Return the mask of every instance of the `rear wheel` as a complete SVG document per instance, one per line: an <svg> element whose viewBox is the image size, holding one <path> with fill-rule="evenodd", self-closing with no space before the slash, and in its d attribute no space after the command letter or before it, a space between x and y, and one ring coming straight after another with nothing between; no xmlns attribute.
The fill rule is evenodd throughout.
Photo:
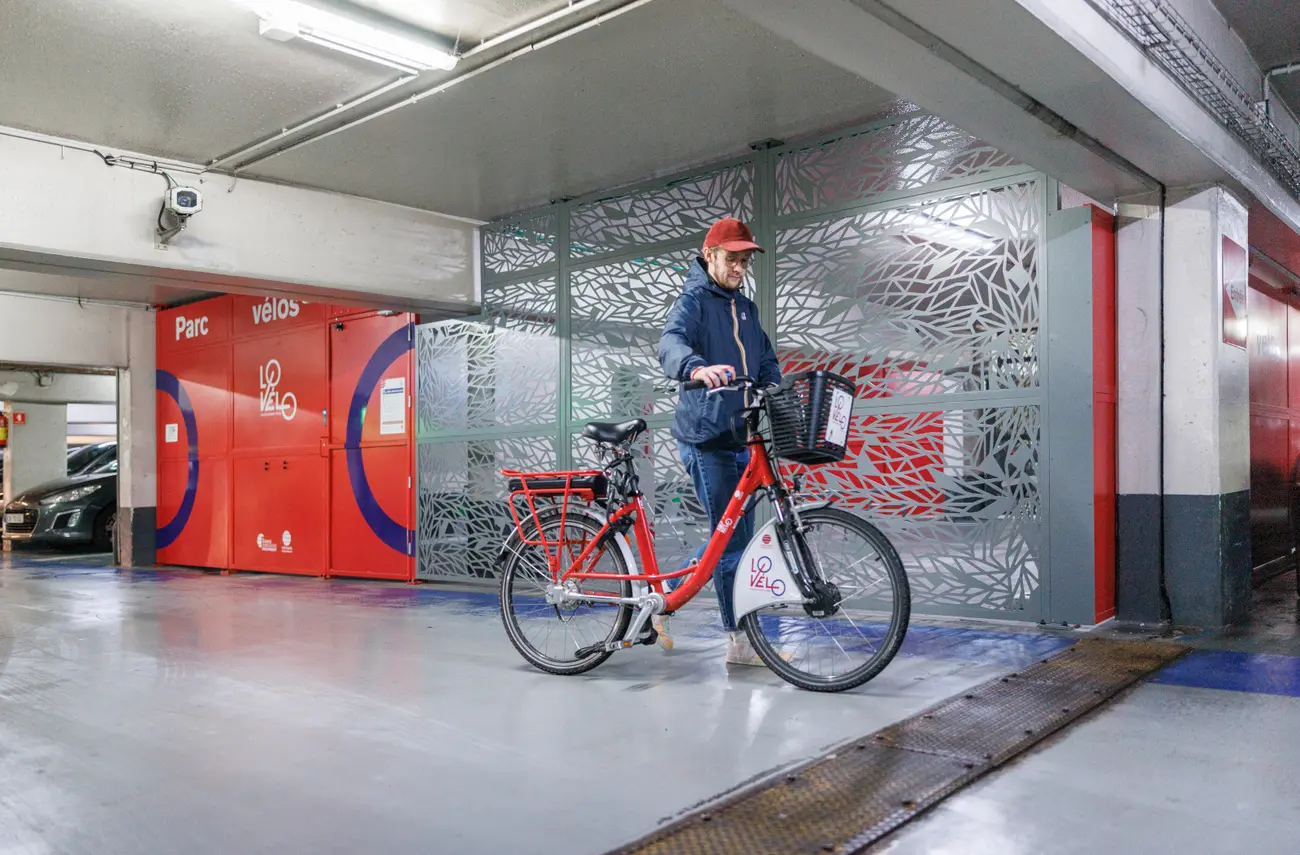
<svg viewBox="0 0 1300 855"><path fill-rule="evenodd" d="M547 603L546 593L600 533L603 523L597 516L570 509L566 516L558 509L539 512L537 521L526 519L527 540L560 543L558 572L553 577L546 546L528 544L516 533L507 544L508 553L501 575L500 601L502 618L508 637L524 658L539 669L555 674L570 675L586 672L605 661L612 653L601 649L577 657L579 649L623 638L631 619L631 606L580 600L581 593L631 597L632 587L623 553L613 543L596 549L583 568L590 572L617 574L621 579L570 581L567 587L580 598L558 606Z"/></svg>
<svg viewBox="0 0 1300 855"><path fill-rule="evenodd" d="M872 525L854 515L835 508L820 508L802 512L804 565L833 586L832 611L827 617L815 617L802 605L776 604L746 615L741 622L755 650L768 667L790 683L811 691L835 692L856 688L876 676L888 665L902 644L910 618L910 589L901 559L886 537Z"/></svg>

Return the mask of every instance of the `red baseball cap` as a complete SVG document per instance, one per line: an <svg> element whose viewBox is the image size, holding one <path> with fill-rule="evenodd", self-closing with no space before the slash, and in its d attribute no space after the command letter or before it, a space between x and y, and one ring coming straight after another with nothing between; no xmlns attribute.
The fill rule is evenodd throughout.
<svg viewBox="0 0 1300 855"><path fill-rule="evenodd" d="M739 252L753 250L760 252L765 252L758 244L754 242L752 232L746 225L736 218L724 218L714 223L709 230L704 242L704 249L719 247L730 252Z"/></svg>

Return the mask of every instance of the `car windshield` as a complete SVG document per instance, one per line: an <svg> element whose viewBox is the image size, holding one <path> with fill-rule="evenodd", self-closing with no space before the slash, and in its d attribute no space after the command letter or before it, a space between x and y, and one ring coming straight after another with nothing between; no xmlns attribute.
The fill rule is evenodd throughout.
<svg viewBox="0 0 1300 855"><path fill-rule="evenodd" d="M81 447L69 453L67 473L71 476L94 473L110 461L116 459L116 443L111 441Z"/></svg>
<svg viewBox="0 0 1300 855"><path fill-rule="evenodd" d="M118 463L117 459L113 459L104 463L89 471L87 474L94 475L113 473L118 472Z"/></svg>

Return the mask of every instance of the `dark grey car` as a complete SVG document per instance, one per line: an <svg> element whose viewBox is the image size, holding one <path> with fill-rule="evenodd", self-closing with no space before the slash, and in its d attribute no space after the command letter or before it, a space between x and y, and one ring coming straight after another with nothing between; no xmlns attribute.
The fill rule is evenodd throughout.
<svg viewBox="0 0 1300 855"><path fill-rule="evenodd" d="M25 491L5 507L2 519L4 541L53 546L91 545L106 551L112 549L116 511L117 485L117 463L113 460L90 474L58 479Z"/></svg>

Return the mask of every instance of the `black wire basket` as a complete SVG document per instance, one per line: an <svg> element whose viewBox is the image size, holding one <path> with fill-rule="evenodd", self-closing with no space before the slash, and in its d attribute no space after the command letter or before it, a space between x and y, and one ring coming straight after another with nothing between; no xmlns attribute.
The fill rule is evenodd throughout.
<svg viewBox="0 0 1300 855"><path fill-rule="evenodd" d="M787 376L780 389L766 396L765 402L770 422L774 454L779 458L806 465L815 465L841 461L845 457L850 415L857 385L845 377L822 370Z"/></svg>

